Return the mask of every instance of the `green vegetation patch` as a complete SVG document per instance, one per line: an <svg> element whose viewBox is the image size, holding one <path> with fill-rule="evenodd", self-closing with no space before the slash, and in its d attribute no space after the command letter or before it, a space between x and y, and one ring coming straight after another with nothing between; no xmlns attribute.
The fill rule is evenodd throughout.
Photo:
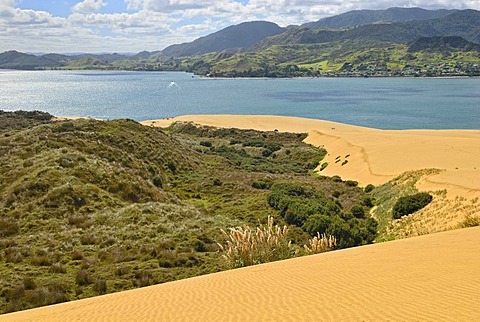
<svg viewBox="0 0 480 322"><path fill-rule="evenodd" d="M432 201L433 197L429 193L421 192L416 194L400 197L394 206L392 211L394 219L398 219L404 216L409 215L425 207Z"/></svg>
<svg viewBox="0 0 480 322"><path fill-rule="evenodd" d="M323 193L312 186L307 186L296 183L276 183L271 188L271 192L268 197L269 204L278 211L288 224L297 226L311 235L312 237L318 234L325 234L337 237L337 244L338 248L342 248L349 247L371 243L375 239L377 225L376 221L369 217L368 212L368 208L361 204L357 204L353 206L348 210L343 210L342 204L333 198L326 197ZM346 187L352 187L351 185L345 184ZM360 188L357 192L362 193Z"/></svg>

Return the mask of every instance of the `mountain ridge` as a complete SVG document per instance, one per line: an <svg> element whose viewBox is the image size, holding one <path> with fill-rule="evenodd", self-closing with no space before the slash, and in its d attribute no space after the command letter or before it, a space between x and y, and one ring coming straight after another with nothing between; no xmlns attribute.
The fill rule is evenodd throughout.
<svg viewBox="0 0 480 322"><path fill-rule="evenodd" d="M302 27L313 28L328 28L335 29L356 27L362 25L372 24L380 22L405 22L411 20L416 20L418 21L439 18L458 10L449 10L445 9L433 10L429 10L416 7L412 8L407 8L393 7L383 10L356 10L333 16L323 18L315 22L311 22L303 24Z"/></svg>
<svg viewBox="0 0 480 322"><path fill-rule="evenodd" d="M230 26L209 35L199 38L191 42L180 44L172 45L162 50L162 53L168 56L192 56L204 54L212 52L219 52L227 50L236 51L248 48L265 38L282 32L286 29L280 27L275 23L263 21L254 21L241 23L237 25Z"/></svg>

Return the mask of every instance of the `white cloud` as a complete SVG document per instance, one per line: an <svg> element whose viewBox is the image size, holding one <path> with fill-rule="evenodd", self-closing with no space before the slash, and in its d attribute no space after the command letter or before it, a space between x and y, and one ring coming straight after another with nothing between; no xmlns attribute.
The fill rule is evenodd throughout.
<svg viewBox="0 0 480 322"><path fill-rule="evenodd" d="M98 12L101 8L106 6L108 4L102 0L85 0L83 1L78 3L74 6L72 8L72 12L77 13L81 13L88 14Z"/></svg>
<svg viewBox="0 0 480 322"><path fill-rule="evenodd" d="M216 31L229 25L251 20L266 20L275 22L282 26L293 24L299 24L355 9L383 9L394 6L411 7L417 6L429 9L446 8L465 8L480 9L480 0L435 0L431 1L421 0L381 0L377 1L353 0L251 0L245 5L233 0L124 0L129 11L122 13L99 13L107 4L107 0L85 0L77 3L72 9L72 14L67 17L57 17L46 11L20 9L16 4L20 1L8 0L0 0L0 52L12 49L27 51L63 52L80 51L96 52L101 51L118 52L127 51L136 52L144 50L159 50L171 44L189 41Z"/></svg>

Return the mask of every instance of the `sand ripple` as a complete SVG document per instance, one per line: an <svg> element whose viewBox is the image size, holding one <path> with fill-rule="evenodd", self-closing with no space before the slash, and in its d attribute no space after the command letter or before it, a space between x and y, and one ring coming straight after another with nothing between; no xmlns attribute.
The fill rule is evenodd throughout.
<svg viewBox="0 0 480 322"><path fill-rule="evenodd" d="M480 307L478 303L480 290L480 227L476 227L349 249L235 270L129 291L1 316L0 321L261 321L452 321L478 321L480 317Z"/></svg>

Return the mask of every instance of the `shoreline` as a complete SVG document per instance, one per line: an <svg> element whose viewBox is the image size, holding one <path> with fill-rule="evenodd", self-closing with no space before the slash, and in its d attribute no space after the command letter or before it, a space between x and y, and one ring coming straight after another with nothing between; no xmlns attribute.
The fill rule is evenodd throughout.
<svg viewBox="0 0 480 322"><path fill-rule="evenodd" d="M195 74L191 72L179 70L178 71L172 70L139 70L117 69L77 69L73 68L41 69L0 69L0 73L4 71L24 71L28 72L57 71L77 71L100 72L123 72L156 73L166 73L170 72L175 73L185 73L190 74L194 77L199 79L222 80L234 79L239 80L243 79L250 80L299 79L333 79L338 78L342 79L359 78L372 78L377 79L386 78L409 79L473 79L480 78L480 75L456 75L434 76L428 76L424 75L416 76L413 75L409 76L402 75L402 76L371 75L367 76L362 75L340 76L331 75L311 76L281 77L270 77L266 76L256 77L228 77L224 76L214 77Z"/></svg>

